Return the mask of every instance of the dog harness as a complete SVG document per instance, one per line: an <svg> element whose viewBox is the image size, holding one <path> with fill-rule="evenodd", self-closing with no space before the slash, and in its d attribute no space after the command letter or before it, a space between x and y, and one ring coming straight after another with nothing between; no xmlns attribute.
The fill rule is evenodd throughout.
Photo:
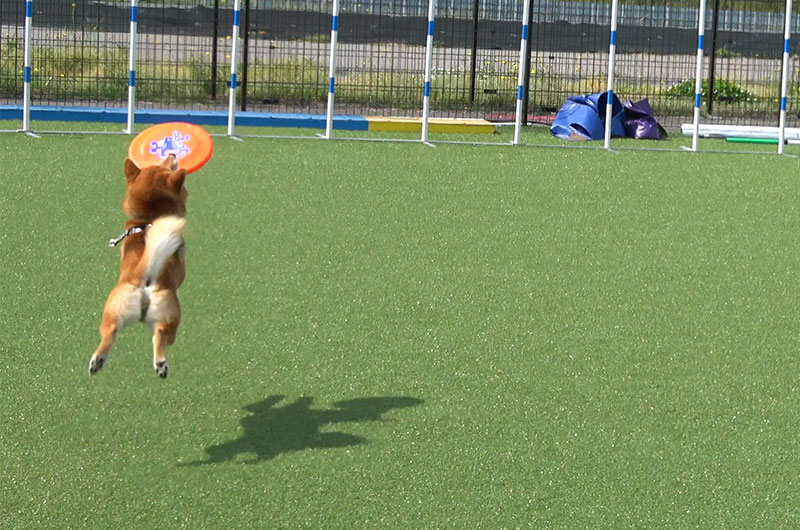
<svg viewBox="0 0 800 530"><path fill-rule="evenodd" d="M140 233L144 231L152 225L148 224L143 226L135 226L128 229L124 231L121 235L116 238L113 238L109 240L108 246L113 248L117 246L121 242L128 236Z"/></svg>

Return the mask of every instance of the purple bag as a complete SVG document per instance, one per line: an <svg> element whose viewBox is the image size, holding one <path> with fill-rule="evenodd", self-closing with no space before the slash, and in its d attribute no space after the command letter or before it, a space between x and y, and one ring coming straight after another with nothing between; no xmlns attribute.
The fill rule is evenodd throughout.
<svg viewBox="0 0 800 530"><path fill-rule="evenodd" d="M662 139L667 137L667 131L654 119L654 114L646 98L638 102L634 102L627 100L624 104L625 111L624 124L625 131L627 136L639 139Z"/></svg>

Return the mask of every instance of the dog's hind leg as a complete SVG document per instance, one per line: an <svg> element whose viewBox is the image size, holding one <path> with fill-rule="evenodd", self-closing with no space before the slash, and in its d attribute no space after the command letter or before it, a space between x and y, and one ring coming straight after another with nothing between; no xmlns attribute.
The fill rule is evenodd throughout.
<svg viewBox="0 0 800 530"><path fill-rule="evenodd" d="M100 330L101 340L100 344L90 359L89 364L89 373L94 374L100 370L106 362L108 354L114 343L117 333L128 323L137 319L138 314L140 314L141 296L135 288L128 284L118 284L110 293L104 309Z"/></svg>
<svg viewBox="0 0 800 530"><path fill-rule="evenodd" d="M153 343L154 349L153 365L155 370L161 378L166 378L168 374L168 363L166 357L166 346L174 343L177 331L178 324L162 322L158 322L154 327Z"/></svg>
<svg viewBox="0 0 800 530"><path fill-rule="evenodd" d="M161 378L166 378L168 374L168 365L166 355L166 346L171 345L175 342L178 327L180 323L180 307L178 299L174 292L169 290L161 290L151 294L151 307L146 320L151 324L153 331L153 365L155 370Z"/></svg>
<svg viewBox="0 0 800 530"><path fill-rule="evenodd" d="M105 363L108 354L113 345L118 329L116 318L108 313L104 313L103 319L100 328L101 342L89 361L89 370L90 374L94 374L100 370Z"/></svg>

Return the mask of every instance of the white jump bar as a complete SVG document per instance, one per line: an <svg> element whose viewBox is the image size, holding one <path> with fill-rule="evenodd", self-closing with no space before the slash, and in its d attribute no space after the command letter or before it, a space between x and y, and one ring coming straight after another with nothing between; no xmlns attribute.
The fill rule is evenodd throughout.
<svg viewBox="0 0 800 530"><path fill-rule="evenodd" d="M721 125L713 125L699 124L699 136L706 138L727 138L731 137L736 138L771 139L778 139L780 131L779 127L762 126L743 126ZM800 128L784 128L785 140L800 140ZM693 136L694 124L682 124L681 129L682 135L687 136Z"/></svg>

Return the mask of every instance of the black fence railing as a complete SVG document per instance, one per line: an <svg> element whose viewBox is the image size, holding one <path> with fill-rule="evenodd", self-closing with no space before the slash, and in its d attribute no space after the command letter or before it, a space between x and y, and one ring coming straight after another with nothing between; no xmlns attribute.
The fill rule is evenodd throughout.
<svg viewBox="0 0 800 530"><path fill-rule="evenodd" d="M222 109L227 107L234 0L140 0L138 10L137 106L141 108ZM121 107L127 103L130 2L126 0L35 0L32 93L33 104ZM435 30L431 108L433 116L472 117L505 120L513 118L518 77L522 0L439 0ZM336 113L409 116L421 114L427 13L427 0L342 0L338 39ZM331 0L241 0L243 29L240 38L238 105L243 111L324 112L327 95ZM731 124L778 124L785 4L780 0L710 0L707 13L704 112ZM696 4L646 0L620 6L614 90L622 100L648 98L660 121L675 124L691 116L694 94L698 14ZM568 96L605 91L607 79L610 3L557 0L532 0L526 120L548 121ZM0 0L0 103L22 102L23 73L24 0ZM800 111L797 57L792 56L787 125L796 127Z"/></svg>

